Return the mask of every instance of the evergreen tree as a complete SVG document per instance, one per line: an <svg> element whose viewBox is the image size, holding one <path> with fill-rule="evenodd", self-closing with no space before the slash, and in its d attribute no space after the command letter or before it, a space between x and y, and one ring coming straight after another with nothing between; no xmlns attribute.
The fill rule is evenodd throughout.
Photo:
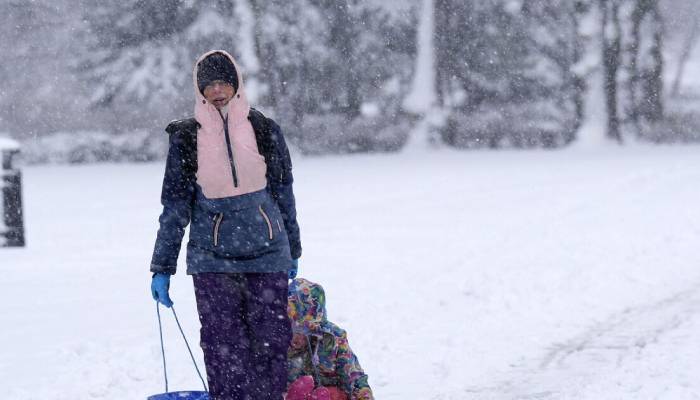
<svg viewBox="0 0 700 400"><path fill-rule="evenodd" d="M71 28L76 21L71 2L40 0L30 2L17 0L8 0L0 3L0 53L3 57L0 69L0 131L9 131L18 136L22 135L33 136L58 129L72 127L79 123L72 117L66 119L65 115L77 115L76 109L82 102L75 77L65 73L61 68L61 62L75 50L75 45L71 40Z"/></svg>
<svg viewBox="0 0 700 400"><path fill-rule="evenodd" d="M323 19L318 10L305 0L250 0L256 20L256 50L260 65L260 80L265 90L263 101L277 112L290 128L291 134L296 134L300 128L305 110L309 110L313 100L311 86L315 84L315 80L311 78L312 66L328 64L328 55L323 46L324 37L327 33Z"/></svg>
<svg viewBox="0 0 700 400"><path fill-rule="evenodd" d="M193 85L191 72L194 60L200 54L213 48L221 48L236 54L235 44L237 36L233 2L221 0L208 0L195 3L181 1L163 2L154 2L146 0L126 0L122 2L100 4L86 9L85 19L90 23L84 39L88 44L78 71L92 85L91 102L95 111L108 111L114 118L107 125L121 130L138 127L162 127L169 119L190 115ZM133 117L125 121L123 116L126 112Z"/></svg>
<svg viewBox="0 0 700 400"><path fill-rule="evenodd" d="M332 139L352 136L353 122L361 120L363 106L373 102L389 117L395 116L402 96L407 88L412 64L411 58L415 52L415 35L410 23L397 21L385 10L360 1L312 0L253 0L252 4L257 19L256 46L261 66L260 79L266 88L265 103L271 106L285 123L290 136L304 148L334 146ZM373 148L372 144L368 142L359 146ZM377 132L363 132L368 138ZM391 90L392 82L399 90ZM334 132L326 131L333 124Z"/></svg>
<svg viewBox="0 0 700 400"><path fill-rule="evenodd" d="M577 22L586 8L578 2L551 0L521 3L502 0L474 1L436 0L436 53L438 69L438 97L452 109L452 114L441 134L448 144L461 147L500 146L509 143L516 146L530 146L535 145L554 146L571 142L582 118L582 106L583 80L572 71L581 58L581 40Z"/></svg>

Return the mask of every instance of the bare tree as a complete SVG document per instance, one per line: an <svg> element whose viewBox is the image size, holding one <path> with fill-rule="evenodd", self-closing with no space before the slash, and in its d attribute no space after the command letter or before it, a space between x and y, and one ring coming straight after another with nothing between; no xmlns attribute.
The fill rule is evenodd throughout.
<svg viewBox="0 0 700 400"><path fill-rule="evenodd" d="M600 0L599 4L601 12L602 26L601 32L602 46L602 57L604 73L604 86L606 99L607 117L607 136L619 143L623 143L620 128L620 118L618 108L618 72L620 68L621 60L622 32L620 17L620 0Z"/></svg>
<svg viewBox="0 0 700 400"><path fill-rule="evenodd" d="M634 126L637 134L641 134L643 129L642 124L660 122L663 118L664 111L663 102L663 68L664 64L662 52L663 44L663 36L661 15L659 11L658 0L635 0L630 6L632 7L629 15L630 29L630 37L627 43L627 50L629 58L627 85L629 93L629 106L627 112L630 121Z"/></svg>
<svg viewBox="0 0 700 400"><path fill-rule="evenodd" d="M700 12L696 11L693 20L692 25L685 38L671 90L671 96L678 96L686 65L689 60L693 50L700 36Z"/></svg>

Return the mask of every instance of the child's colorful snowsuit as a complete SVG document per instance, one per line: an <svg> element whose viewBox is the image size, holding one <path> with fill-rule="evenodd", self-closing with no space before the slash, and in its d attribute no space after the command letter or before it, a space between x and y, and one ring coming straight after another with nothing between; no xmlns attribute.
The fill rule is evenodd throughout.
<svg viewBox="0 0 700 400"><path fill-rule="evenodd" d="M362 369L357 358L353 353L349 345L346 332L327 320L324 290L320 285L298 277L290 284L288 303L288 312L293 325L293 331L297 334L303 333L307 339L307 344L298 348L291 346L288 355L288 365L289 371L288 378L289 390L299 378L306 376L316 377L317 383L321 386L340 389L352 400L373 400L373 395L368 383L368 378ZM289 397L292 393L288 391L288 400L296 400Z"/></svg>

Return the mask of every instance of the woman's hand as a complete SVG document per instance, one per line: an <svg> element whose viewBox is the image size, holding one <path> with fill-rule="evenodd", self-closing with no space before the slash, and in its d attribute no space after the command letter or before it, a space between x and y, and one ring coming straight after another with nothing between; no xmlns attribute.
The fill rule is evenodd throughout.
<svg viewBox="0 0 700 400"><path fill-rule="evenodd" d="M298 259L293 259L289 270L288 271L289 280L292 280L296 278L298 270Z"/></svg>
<svg viewBox="0 0 700 400"><path fill-rule="evenodd" d="M163 273L157 273L153 275L151 285L151 289L152 295L154 300L158 301L166 307L170 308L173 304L173 303L168 294L170 282L170 275Z"/></svg>

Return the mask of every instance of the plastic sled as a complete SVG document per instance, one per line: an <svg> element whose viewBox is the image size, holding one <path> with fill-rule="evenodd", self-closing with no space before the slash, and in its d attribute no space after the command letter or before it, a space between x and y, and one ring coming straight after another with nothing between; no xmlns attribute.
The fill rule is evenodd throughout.
<svg viewBox="0 0 700 400"><path fill-rule="evenodd" d="M175 320L182 336L196 371L202 383L204 391L184 391L170 392L168 389L167 366L165 358L165 348L163 342L162 326L159 307L159 303L156 302L157 313L161 347L163 360L163 368L165 384L165 393L157 394L147 397L147 400L210 400L206 385L197 365L186 337L178 319L174 307L171 307Z"/></svg>
<svg viewBox="0 0 700 400"><path fill-rule="evenodd" d="M147 400L209 400L209 393L202 391L180 391L176 392L172 392L153 395L148 397Z"/></svg>

